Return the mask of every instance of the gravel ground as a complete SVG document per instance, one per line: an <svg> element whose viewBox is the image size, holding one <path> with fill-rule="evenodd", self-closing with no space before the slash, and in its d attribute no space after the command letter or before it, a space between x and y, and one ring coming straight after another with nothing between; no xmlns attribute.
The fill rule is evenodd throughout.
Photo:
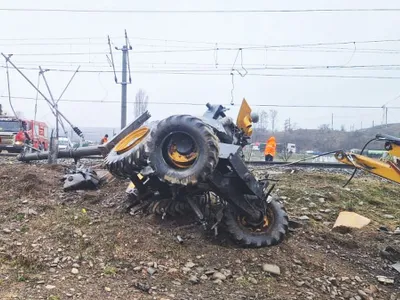
<svg viewBox="0 0 400 300"><path fill-rule="evenodd" d="M283 243L275 247L259 249L240 249L222 234L216 238L193 222L191 215L178 219L167 218L163 220L153 215L130 215L119 210L125 198L124 191L128 183L116 180L96 191L63 192L60 180L65 169L61 166L49 166L45 164L23 164L3 158L0 164L0 299L251 299L381 299L400 300L400 273L391 267L394 263L380 252L388 247L400 249L400 236L377 230L383 226L390 232L400 225L400 187L371 177L359 176L346 188L341 188L349 174L316 171L270 169L270 176L276 183L276 193L284 203L292 220L304 219L298 229L293 229ZM352 210L369 218L373 221L366 228L344 234L330 231L339 211ZM395 282L386 284L380 283L377 276L385 276ZM266 170L258 168L253 171L259 177L265 176ZM176 235L183 237L184 243L177 242Z"/></svg>

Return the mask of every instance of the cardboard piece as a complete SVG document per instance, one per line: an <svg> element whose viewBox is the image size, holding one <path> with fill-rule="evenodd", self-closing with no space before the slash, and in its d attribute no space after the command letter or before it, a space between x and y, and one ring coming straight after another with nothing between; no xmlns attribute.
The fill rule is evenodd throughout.
<svg viewBox="0 0 400 300"><path fill-rule="evenodd" d="M368 225L371 221L371 220L365 217L353 212L344 211L339 214L339 215L333 227L333 230L342 232L343 231L348 231L352 229L360 229Z"/></svg>

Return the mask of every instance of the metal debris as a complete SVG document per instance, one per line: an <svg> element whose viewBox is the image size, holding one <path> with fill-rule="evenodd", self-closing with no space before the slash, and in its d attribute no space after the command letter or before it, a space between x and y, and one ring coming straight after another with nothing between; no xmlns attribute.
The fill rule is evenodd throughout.
<svg viewBox="0 0 400 300"><path fill-rule="evenodd" d="M81 190L90 190L97 189L100 183L100 180L95 171L90 168L86 168L82 166L74 170L70 171L70 173L65 175L62 180L64 181L64 191Z"/></svg>
<svg viewBox="0 0 400 300"><path fill-rule="evenodd" d="M396 270L396 271L400 273L400 262L396 262L398 263L393 264L391 267Z"/></svg>
<svg viewBox="0 0 400 300"><path fill-rule="evenodd" d="M381 258L382 257L390 261L393 263L399 262L400 260L400 251L391 246L387 246L385 249L380 251Z"/></svg>

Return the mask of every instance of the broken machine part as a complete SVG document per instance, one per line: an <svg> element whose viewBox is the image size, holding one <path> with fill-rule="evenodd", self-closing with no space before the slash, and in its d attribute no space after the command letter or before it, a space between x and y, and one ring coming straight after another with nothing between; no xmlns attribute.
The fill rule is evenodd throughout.
<svg viewBox="0 0 400 300"><path fill-rule="evenodd" d="M132 212L145 211L165 216L192 215L205 228L218 232L218 227L224 228L239 245L247 247L263 247L275 245L281 242L288 232L288 215L280 202L270 195L272 188L268 179L261 181L257 180L247 167L243 159L243 147L248 144L253 131L253 125L258 119L244 98L236 122L225 114L228 109L221 105L212 105L208 103L206 112L200 117L189 115L173 115L158 122L153 126L141 126L145 123L123 132L118 140L105 144L110 147L101 153L108 153L105 159L105 164L109 172L118 178L131 180L127 192Z"/></svg>
<svg viewBox="0 0 400 300"><path fill-rule="evenodd" d="M81 190L90 190L97 189L100 183L100 180L95 171L90 168L86 168L82 166L73 171L70 171L70 173L65 175L62 180L64 181L64 188L63 186L64 191Z"/></svg>
<svg viewBox="0 0 400 300"><path fill-rule="evenodd" d="M384 161L379 161L368 157L361 154L347 153L340 151L335 153L335 157L338 161L351 166L355 167L357 171L357 169L365 171L394 182L400 184L400 138L382 134L378 134L372 141L381 141L385 142L384 148L387 152L388 158Z"/></svg>

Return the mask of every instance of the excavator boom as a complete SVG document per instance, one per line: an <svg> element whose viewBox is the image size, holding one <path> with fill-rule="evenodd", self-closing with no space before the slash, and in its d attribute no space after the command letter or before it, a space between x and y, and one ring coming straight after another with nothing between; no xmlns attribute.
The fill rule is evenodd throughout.
<svg viewBox="0 0 400 300"><path fill-rule="evenodd" d="M381 161L375 160L363 155L361 155L350 153L346 153L342 151L335 153L335 157L338 161L348 165L354 166L356 168L371 173L375 175L392 181L400 184L400 139L392 136L378 134L376 137L376 140L381 141L385 141L385 150L388 151L389 156L393 160Z"/></svg>

